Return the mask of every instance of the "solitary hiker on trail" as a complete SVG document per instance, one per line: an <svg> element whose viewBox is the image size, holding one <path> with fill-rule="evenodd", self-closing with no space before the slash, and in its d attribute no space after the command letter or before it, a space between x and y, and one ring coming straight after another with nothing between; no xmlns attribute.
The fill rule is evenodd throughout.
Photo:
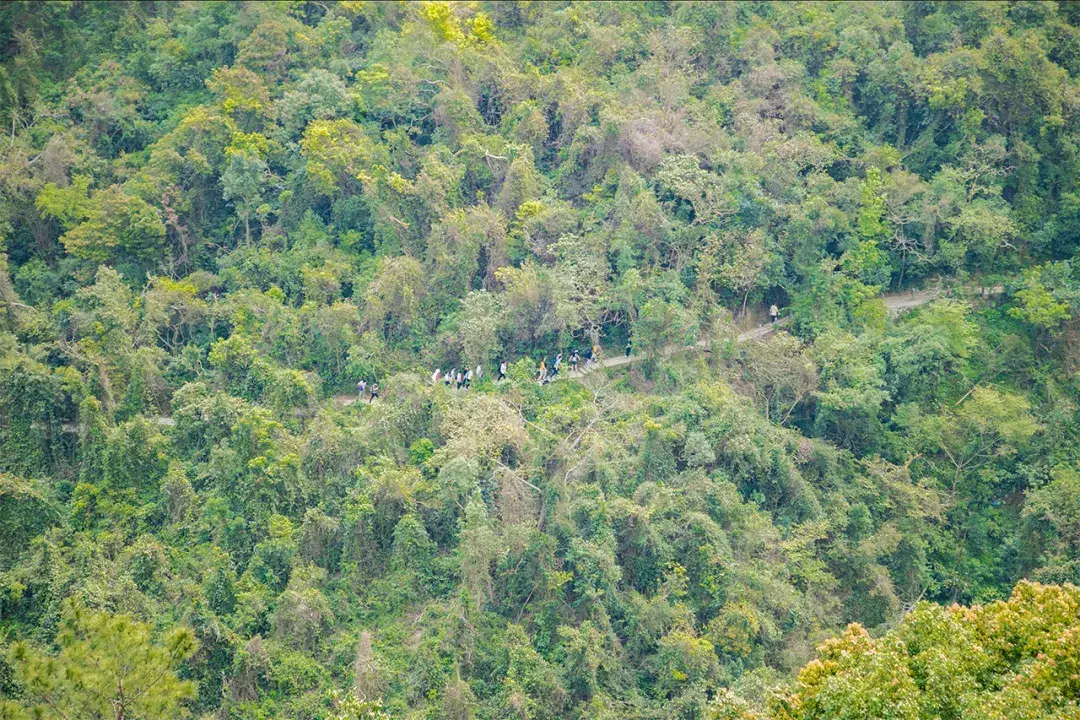
<svg viewBox="0 0 1080 720"><path fill-rule="evenodd" d="M625 355L628 359L631 355L632 347L632 341L628 338L625 348Z"/></svg>
<svg viewBox="0 0 1080 720"><path fill-rule="evenodd" d="M476 367L474 377L478 383L483 374L483 369L481 364L478 364Z"/></svg>
<svg viewBox="0 0 1080 720"><path fill-rule="evenodd" d="M770 306L769 310L769 314L771 319L771 324L775 324L777 321L779 310L775 303Z"/></svg>
<svg viewBox="0 0 1080 720"><path fill-rule="evenodd" d="M365 390L367 386L366 380L362 380L357 383L358 399L362 401Z"/></svg>
<svg viewBox="0 0 1080 720"><path fill-rule="evenodd" d="M379 387L377 382L373 382L371 386L370 391L369 404L379 397L378 393Z"/></svg>
<svg viewBox="0 0 1080 720"><path fill-rule="evenodd" d="M498 371L499 375L498 376L498 381L502 381L506 378L507 364L505 360L500 363Z"/></svg>

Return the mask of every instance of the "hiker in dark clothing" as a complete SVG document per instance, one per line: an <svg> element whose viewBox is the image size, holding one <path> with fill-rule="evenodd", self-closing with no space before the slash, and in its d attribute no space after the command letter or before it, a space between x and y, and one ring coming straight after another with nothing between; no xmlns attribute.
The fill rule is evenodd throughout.
<svg viewBox="0 0 1080 720"><path fill-rule="evenodd" d="M632 342L629 338L626 343L625 350L625 355L628 359L631 355L632 347Z"/></svg>
<svg viewBox="0 0 1080 720"><path fill-rule="evenodd" d="M379 385L375 382L373 382L370 388L369 404L379 397L378 393Z"/></svg>

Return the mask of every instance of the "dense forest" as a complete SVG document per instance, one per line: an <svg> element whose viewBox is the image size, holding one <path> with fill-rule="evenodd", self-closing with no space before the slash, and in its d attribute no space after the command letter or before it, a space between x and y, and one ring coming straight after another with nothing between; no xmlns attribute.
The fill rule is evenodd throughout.
<svg viewBox="0 0 1080 720"><path fill-rule="evenodd" d="M683 3L679 2L74 2L0 4L0 719L9 720L321 719L994 720L1080 718L1080 3L1056 2ZM591 353L630 362L538 382L557 354ZM480 367L466 388L431 374Z"/></svg>

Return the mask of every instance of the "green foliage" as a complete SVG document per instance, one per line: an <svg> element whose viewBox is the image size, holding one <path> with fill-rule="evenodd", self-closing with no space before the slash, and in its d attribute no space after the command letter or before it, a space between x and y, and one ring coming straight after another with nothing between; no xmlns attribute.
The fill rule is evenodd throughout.
<svg viewBox="0 0 1080 720"><path fill-rule="evenodd" d="M321 191L329 193L336 191L343 185L349 186L371 178L367 173L376 157L376 148L359 126L346 119L333 120L314 120L305 129L301 147L305 157L309 159L307 171Z"/></svg>
<svg viewBox="0 0 1080 720"><path fill-rule="evenodd" d="M140 198L128 195L115 185L95 193L87 202L86 219L63 235L61 240L68 252L77 258L94 262L117 262L123 265L130 261L151 261L160 256L166 229L158 211Z"/></svg>
<svg viewBox="0 0 1080 720"><path fill-rule="evenodd" d="M679 346L685 344L686 337L692 337L694 328L691 319L676 306L658 297L646 302L641 309L633 329L633 339L639 352L645 356L650 367L654 367L664 351L670 346Z"/></svg>
<svg viewBox="0 0 1080 720"><path fill-rule="evenodd" d="M1080 503L1080 474L1072 467L1060 467L1052 470L1050 481L1031 492L1023 510L1028 531L1031 535L1033 549L1044 554L1037 561L1040 566L1036 573L1049 581L1077 583L1080 578L1080 565L1077 561L1080 549Z"/></svg>
<svg viewBox="0 0 1080 720"><path fill-rule="evenodd" d="M1057 588L1021 582L1008 600L971 608L919 605L897 628L879 639L872 639L860 626L851 626L840 638L828 641L819 648L819 657L800 672L795 692L778 703L772 717L785 720L819 718L942 718L946 717L1029 718L1069 717L1077 711L1078 689L1070 674L1080 660L1076 641L1079 597L1075 587Z"/></svg>
<svg viewBox="0 0 1080 720"><path fill-rule="evenodd" d="M929 449L940 451L953 471L953 488L957 485L964 474L972 472L997 458L1011 456L1039 430L1039 425L1029 412L1030 406L1022 396L990 388L976 387L970 395L959 407L955 405L940 415L925 419L920 429L927 439Z"/></svg>
<svg viewBox="0 0 1080 720"><path fill-rule="evenodd" d="M959 302L939 300L920 310L904 322L899 332L885 341L882 349L888 358L888 382L894 398L912 401L924 400L966 376L969 370L970 361L979 340L979 333L969 316L969 307Z"/></svg>
<svg viewBox="0 0 1080 720"><path fill-rule="evenodd" d="M333 714L328 716L329 720L389 720L390 716L383 711L381 703L377 702L369 702L361 701L351 694L343 698L338 694L332 696Z"/></svg>
<svg viewBox="0 0 1080 720"><path fill-rule="evenodd" d="M1060 329L1063 323L1072 319L1073 305L1078 299L1071 276L1072 268L1068 261L1025 269L1023 276L1023 287L1015 292L1015 296L1020 305L1008 309L1010 315L1027 322L1042 330L1054 333Z"/></svg>
<svg viewBox="0 0 1080 720"><path fill-rule="evenodd" d="M1070 589L1023 584L1078 582L1077 469L1080 465L1080 296L1073 269L1080 246L1080 105L1075 103L1080 15L1070 3L365 3L5 3L0 8L0 636L15 653L0 662L3 717L59 717L60 699L82 717L133 717L462 718L1069 717L1076 714ZM433 369L483 369L468 391L429 382ZM572 352L606 358L609 366L567 379ZM538 368L564 353L557 381L537 384ZM159 683L136 698L126 692L154 676ZM360 379L381 392L356 398ZM782 327L766 327L774 303Z"/></svg>
<svg viewBox="0 0 1080 720"><path fill-rule="evenodd" d="M71 717L163 719L189 717L188 703L194 696L195 684L179 679L176 667L195 653L199 646L190 629L177 627L158 643L151 641L150 627L127 616L93 612L74 604L68 604L56 640L58 655L42 654L26 643L17 644L10 650L24 694L25 717L55 718L60 719ZM0 710L17 719L19 705L6 701Z"/></svg>
<svg viewBox="0 0 1080 720"><path fill-rule="evenodd" d="M0 540L5 548L13 549L27 546L31 539L41 534L58 519L58 510L42 483L28 480L4 473L0 473ZM15 561L16 555L12 552L6 552L2 557L9 563Z"/></svg>

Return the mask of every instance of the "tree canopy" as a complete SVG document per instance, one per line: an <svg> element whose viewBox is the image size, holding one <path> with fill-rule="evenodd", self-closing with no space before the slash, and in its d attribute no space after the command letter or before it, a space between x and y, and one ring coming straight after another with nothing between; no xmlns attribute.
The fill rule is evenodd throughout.
<svg viewBox="0 0 1080 720"><path fill-rule="evenodd" d="M327 0L114 3L13 1L0 5L0 718L616 719L1041 718L1076 717L1080 529L1080 5L1069 2L371 2Z"/></svg>

